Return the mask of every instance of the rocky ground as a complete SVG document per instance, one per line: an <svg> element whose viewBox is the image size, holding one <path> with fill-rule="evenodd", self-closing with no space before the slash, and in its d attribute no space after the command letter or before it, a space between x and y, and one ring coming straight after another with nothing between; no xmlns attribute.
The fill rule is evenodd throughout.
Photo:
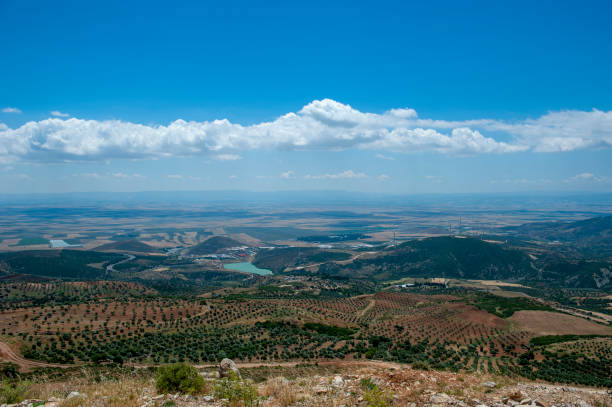
<svg viewBox="0 0 612 407"><path fill-rule="evenodd" d="M567 406L578 407L612 407L612 390L522 381L497 376L416 370L408 367L396 368L362 367L351 369L345 369L333 374L316 374L304 377L296 377L290 380L278 375L253 385L258 399L253 405L270 407L283 406L370 406L374 407L393 406L415 407L419 406L498 407L534 406L541 407ZM215 399L213 388L216 372L203 371L202 375L206 378L209 390L207 394L195 396L176 394L157 394L153 380L141 381L131 378L124 383L111 382L89 383L85 381L65 384L60 388L54 388L52 383L47 384L49 397L42 400L28 400L11 406L81 407L114 406L154 407L237 406L244 404L233 403L226 399ZM248 372L243 372L243 376L248 377Z"/></svg>

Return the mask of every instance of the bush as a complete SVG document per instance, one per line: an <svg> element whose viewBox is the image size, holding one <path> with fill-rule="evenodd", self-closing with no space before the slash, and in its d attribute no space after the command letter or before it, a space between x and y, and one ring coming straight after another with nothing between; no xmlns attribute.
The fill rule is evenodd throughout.
<svg viewBox="0 0 612 407"><path fill-rule="evenodd" d="M228 400L228 405L246 407L254 407L259 406L258 396L256 387L246 380L240 379L234 374L228 377L215 381L214 388L214 395L217 400L222 399Z"/></svg>
<svg viewBox="0 0 612 407"><path fill-rule="evenodd" d="M365 392L363 398L366 404L364 405L367 407L390 407L393 399L391 394L380 389L378 385L377 385L369 379L362 379L360 382L360 386Z"/></svg>
<svg viewBox="0 0 612 407"><path fill-rule="evenodd" d="M24 400L29 397L30 391L30 382L20 380L12 383L7 381L0 382L0 404L13 404L18 403Z"/></svg>
<svg viewBox="0 0 612 407"><path fill-rule="evenodd" d="M193 366L188 365L184 363L179 363L170 365L159 367L156 382L156 387L159 392L166 393L177 392L189 394L194 394L201 393L204 389L204 380Z"/></svg>
<svg viewBox="0 0 612 407"><path fill-rule="evenodd" d="M3 377L7 378L11 378L13 379L18 377L19 375L18 366L13 363L9 362L7 363L0 363L0 376Z"/></svg>

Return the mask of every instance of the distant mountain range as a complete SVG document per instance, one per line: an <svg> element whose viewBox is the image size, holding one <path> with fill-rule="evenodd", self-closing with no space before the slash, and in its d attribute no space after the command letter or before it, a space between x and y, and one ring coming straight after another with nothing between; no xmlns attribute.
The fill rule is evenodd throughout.
<svg viewBox="0 0 612 407"><path fill-rule="evenodd" d="M128 240L124 240L110 243L102 245L91 250L96 251L125 251L141 253L148 253L157 252L160 250L147 244L133 239Z"/></svg>
<svg viewBox="0 0 612 407"><path fill-rule="evenodd" d="M453 237L447 236L410 241L385 251L375 258L360 258L349 264L326 263L319 268L318 274L339 278L362 278L382 282L408 277L439 277L469 279L500 280L519 282L528 282L533 284L544 283L557 286L595 288L612 288L612 263L605 261L595 261L568 259L551 253L541 259L531 255L524 250L469 237Z"/></svg>
<svg viewBox="0 0 612 407"><path fill-rule="evenodd" d="M189 248L188 253L192 255L201 255L212 254L216 253L221 250L233 247L245 246L243 243L231 238L224 236L213 236L203 242Z"/></svg>
<svg viewBox="0 0 612 407"><path fill-rule="evenodd" d="M504 232L508 233L516 237L532 240L551 242L559 242L569 245L593 255L597 255L608 256L612 255L612 215L571 222L542 222L530 223L515 227L509 227L503 228Z"/></svg>

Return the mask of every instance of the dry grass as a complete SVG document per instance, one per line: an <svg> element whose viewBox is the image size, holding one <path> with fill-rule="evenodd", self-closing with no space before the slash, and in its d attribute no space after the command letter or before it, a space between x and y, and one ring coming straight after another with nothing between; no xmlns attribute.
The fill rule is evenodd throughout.
<svg viewBox="0 0 612 407"><path fill-rule="evenodd" d="M298 396L300 389L298 385L294 382L292 382L281 376L278 377L270 378L263 386L261 390L261 395L268 397L273 397L282 406L288 406L293 404L298 400Z"/></svg>
<svg viewBox="0 0 612 407"><path fill-rule="evenodd" d="M152 379L144 379L135 375L127 375L114 379L106 379L102 377L94 377L90 372L83 370L83 376L60 382L50 382L40 381L31 388L34 398L47 400L52 397L63 399L67 397L70 392L77 391L87 397L75 397L63 400L58 407L139 407L142 403L141 397L151 394L151 390L154 385Z"/></svg>

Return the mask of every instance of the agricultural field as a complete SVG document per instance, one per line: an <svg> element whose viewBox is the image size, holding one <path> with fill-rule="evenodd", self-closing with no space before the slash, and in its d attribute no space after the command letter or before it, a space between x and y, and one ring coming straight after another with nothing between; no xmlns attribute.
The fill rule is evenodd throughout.
<svg viewBox="0 0 612 407"><path fill-rule="evenodd" d="M203 207L118 207L107 208L81 207L62 212L59 208L7 207L0 216L0 357L25 369L47 367L127 365L139 368L182 361L197 365L212 365L227 356L241 363L266 364L371 361L403 363L422 369L499 374L547 381L611 387L610 346L612 311L612 259L604 256L587 257L584 247L521 240L508 234L523 222L537 218L566 224L582 236L595 228L604 245L607 221L581 222L587 214L504 212L500 219L492 209L478 208L463 218L464 233L449 236L445 225L456 213L443 206L417 209L331 207L282 209L264 205L233 209L222 205ZM242 263L273 271L266 276L227 269L229 263ZM40 244L45 239L60 239L83 246L55 250Z"/></svg>
<svg viewBox="0 0 612 407"><path fill-rule="evenodd" d="M269 296L270 288L223 289L207 296L163 296L148 287L134 283L102 281L62 283L7 283L0 285L3 301L0 317L0 333L3 339L26 358L50 364L69 365L111 363L146 365L184 361L196 364L213 363L226 356L240 362L266 362L373 359L408 363L424 368L458 371L486 372L539 377L551 380L554 370L537 368L546 354L548 363L558 355L565 358L567 354L536 347L529 342L538 334L521 328L510 318L503 318L473 305L462 290L454 294L379 291L374 294L341 297L311 296L294 297L288 292L280 290L284 295ZM594 345L594 351L574 359L573 376L564 376L564 381L609 386L609 369L584 372L595 362L608 362L610 353L597 351L602 345ZM604 333L612 334L612 329L592 322ZM45 303L40 299L58 297L54 302ZM602 341L601 336L583 341ZM515 311L514 316L521 313L542 311Z"/></svg>

